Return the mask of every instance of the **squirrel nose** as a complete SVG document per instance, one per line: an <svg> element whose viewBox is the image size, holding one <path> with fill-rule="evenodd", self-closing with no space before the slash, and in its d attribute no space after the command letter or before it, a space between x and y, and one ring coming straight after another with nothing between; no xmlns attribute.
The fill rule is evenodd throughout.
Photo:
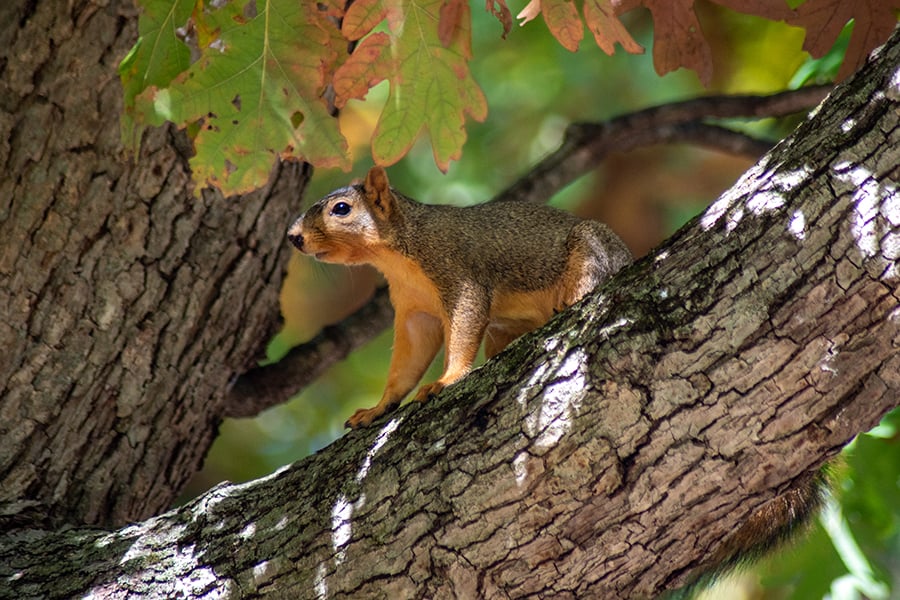
<svg viewBox="0 0 900 600"><path fill-rule="evenodd" d="M303 251L303 238L301 234L297 233L293 233L289 232L287 236L289 240L298 250Z"/></svg>

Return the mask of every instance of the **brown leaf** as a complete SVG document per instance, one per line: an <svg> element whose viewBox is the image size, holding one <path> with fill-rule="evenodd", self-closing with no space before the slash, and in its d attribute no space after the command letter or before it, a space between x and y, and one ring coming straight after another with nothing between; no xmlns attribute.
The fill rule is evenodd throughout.
<svg viewBox="0 0 900 600"><path fill-rule="evenodd" d="M659 75L663 75L680 67L686 67L696 72L704 86L708 86L711 80L713 67L711 51L704 37L698 20L693 10L693 0L643 0L643 4L651 11L654 24L654 45L653 49L654 67Z"/></svg>
<svg viewBox="0 0 900 600"><path fill-rule="evenodd" d="M797 9L795 16L788 20L790 24L807 29L803 48L814 57L824 56L832 47L843 28L850 19L854 19L853 31L843 63L837 75L838 80L844 79L864 63L867 56L872 50L887 40L897 23L895 12L900 8L899 0L857 0L852 2L844 0L808 0Z"/></svg>
<svg viewBox="0 0 900 600"><path fill-rule="evenodd" d="M631 36L616 15L614 8L609 0L585 0L584 7L584 13L586 24L593 35L598 46L608 55L613 55L616 43L620 44L626 52L633 54L641 54L644 50Z"/></svg>
<svg viewBox="0 0 900 600"><path fill-rule="evenodd" d="M541 0L541 11L548 28L561 45L572 52L576 51L583 36L584 25L572 0Z"/></svg>
<svg viewBox="0 0 900 600"><path fill-rule="evenodd" d="M390 49L390 39L388 35L382 32L375 32L362 40L343 64L335 72L333 79L333 85L336 96L335 105L341 109L349 99L361 99L365 97L371 87L388 77L389 73L385 70L383 62L378 60L382 53Z"/></svg>
<svg viewBox="0 0 900 600"><path fill-rule="evenodd" d="M714 2L740 13L758 16L769 20L778 21L785 21L794 16L794 11L790 9L785 0L711 0Z"/></svg>
<svg viewBox="0 0 900 600"><path fill-rule="evenodd" d="M512 18L510 10L506 4L505 0L486 0L486 10L495 16L500 22L503 28L503 32L502 37L505 39L511 29L512 23Z"/></svg>
<svg viewBox="0 0 900 600"><path fill-rule="evenodd" d="M446 0L441 7L439 15L438 28L438 35L441 42L445 48L450 46L456 36L465 31L465 23L469 20L468 0ZM471 58L470 54L467 58Z"/></svg>
<svg viewBox="0 0 900 600"><path fill-rule="evenodd" d="M610 3L616 15L621 15L642 5L642 0L610 0Z"/></svg>
<svg viewBox="0 0 900 600"><path fill-rule="evenodd" d="M340 19L344 16L345 2L342 0L318 0L317 5L318 9L324 11L328 16Z"/></svg>

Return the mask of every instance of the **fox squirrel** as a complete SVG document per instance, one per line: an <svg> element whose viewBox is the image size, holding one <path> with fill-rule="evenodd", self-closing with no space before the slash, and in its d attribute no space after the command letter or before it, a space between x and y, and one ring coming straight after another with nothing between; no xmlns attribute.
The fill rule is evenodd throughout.
<svg viewBox="0 0 900 600"><path fill-rule="evenodd" d="M338 189L313 205L289 227L288 238L298 250L323 262L372 265L385 275L395 313L394 344L385 391L375 407L356 411L344 425L351 428L364 426L396 407L421 378L442 345L446 344L444 371L437 381L421 386L414 399L423 401L464 376L470 369L484 337L486 358L491 358L519 336L544 324L553 314L578 301L593 288L632 260L629 250L607 226L543 205L514 201L498 201L465 208L421 204L391 189L385 170L376 166L369 171L364 183Z"/></svg>

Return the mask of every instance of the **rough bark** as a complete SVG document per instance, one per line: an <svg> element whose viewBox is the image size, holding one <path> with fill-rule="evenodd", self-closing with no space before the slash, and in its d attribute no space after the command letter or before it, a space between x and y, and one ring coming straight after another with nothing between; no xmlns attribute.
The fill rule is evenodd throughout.
<svg viewBox="0 0 900 600"><path fill-rule="evenodd" d="M129 156L120 145L118 118L123 103L115 66L136 39L136 12L131 2L38 2L12 0L0 6L0 108L0 336L0 523L34 521L83 524L119 524L166 510L199 466L215 434L229 381L255 363L277 322L279 289L289 251L284 241L284 226L297 211L307 173L299 164L278 168L266 188L245 197L226 200L210 192L195 200L190 189L186 137L164 128L147 134L138 157Z"/></svg>
<svg viewBox="0 0 900 600"><path fill-rule="evenodd" d="M900 197L900 41L896 35L874 63L831 95L815 114L708 209L652 255L623 272L592 295L427 404L407 407L370 429L352 432L316 455L251 484L219 487L183 508L117 531L22 532L0 539L0 579L10 585L5 597L75 596L124 598L141 593L152 597L433 598L635 598L672 588L716 554L748 516L804 479L857 433L870 427L900 399Z"/></svg>

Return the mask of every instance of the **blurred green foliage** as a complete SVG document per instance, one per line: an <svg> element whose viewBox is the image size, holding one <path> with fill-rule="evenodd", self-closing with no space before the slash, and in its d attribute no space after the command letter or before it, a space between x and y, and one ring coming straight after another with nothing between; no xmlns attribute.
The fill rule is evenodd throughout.
<svg viewBox="0 0 900 600"><path fill-rule="evenodd" d="M639 15L627 25L648 52L640 57L620 53L610 58L588 42L574 55L559 47L539 21L513 30L507 40L500 39L500 27L491 16L473 11L474 76L486 92L490 111L486 123L470 125L462 159L443 178L435 168L428 143L420 143L408 158L390 170L393 185L424 202L467 204L484 201L517 178L558 145L568 122L602 119L652 105L705 93L693 73L682 71L660 78L654 72L650 56L652 24ZM853 598L900 597L900 564L900 412L894 412L873 433L860 436L846 451L847 465L841 473L833 507L839 525L827 531L818 521L804 540L764 561L727 594L723 587L717 598ZM343 421L358 407L373 405L381 395L390 354L391 334L389 330L331 370L287 404L270 410L253 420L226 420L203 470L189 490L195 494L222 480L241 481L257 477L318 450L343 433ZM703 15L705 28L718 32L712 39L716 68L715 92L766 92L834 77L847 31L831 55L812 62L800 49L803 33L784 25L737 14L709 5ZM286 285L301 286L292 292L333 303L329 293L342 278L361 279L357 271L314 265L296 256L294 267L313 276L289 278ZM684 197L658 205L658 242L715 198L683 192ZM323 325L317 314L286 315L289 326L270 345L274 360ZM569 208L602 194L602 175L588 175L552 200ZM340 171L318 171L306 196L307 203L348 182L350 176ZM368 99L375 107L353 102L347 109L347 127L359 127L384 99L384 89L375 89ZM658 163L640 165L649 172L693 163L685 159L690 149L659 154ZM753 125L755 132L781 138L786 132L784 124L766 122ZM360 178L371 164L370 159L358 160L352 175ZM440 355L426 379L437 377ZM361 147L356 155L369 156L368 148ZM703 179L704 173L692 173L688 178ZM354 136L365 141L364 131Z"/></svg>

